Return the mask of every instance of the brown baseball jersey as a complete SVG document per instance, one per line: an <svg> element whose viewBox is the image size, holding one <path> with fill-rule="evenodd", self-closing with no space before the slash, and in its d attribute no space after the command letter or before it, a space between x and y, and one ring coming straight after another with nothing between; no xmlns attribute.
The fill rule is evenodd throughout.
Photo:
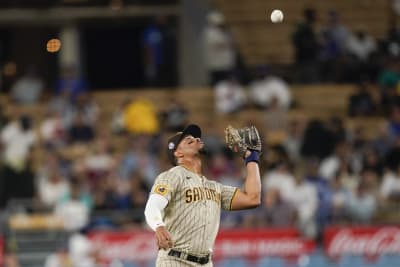
<svg viewBox="0 0 400 267"><path fill-rule="evenodd" d="M197 174L181 166L175 166L169 170L160 174L157 178L150 193L162 195L169 201L164 211L163 220L166 225L166 229L170 232L174 243L174 249L187 253L199 256L207 255L211 253L217 233L219 228L221 208L225 210L230 210L232 201L237 189L235 187L223 185L217 182L209 180L205 177Z"/></svg>

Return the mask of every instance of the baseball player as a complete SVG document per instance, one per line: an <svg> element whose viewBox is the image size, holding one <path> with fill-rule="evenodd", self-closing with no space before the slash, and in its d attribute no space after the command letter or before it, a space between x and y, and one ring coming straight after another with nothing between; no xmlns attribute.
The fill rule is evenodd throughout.
<svg viewBox="0 0 400 267"><path fill-rule="evenodd" d="M243 191L235 187L224 185L206 178L202 173L202 161L200 155L205 145L201 140L201 129L196 125L191 124L182 131L169 138L167 150L169 160L174 167L160 174L153 185L145 210L145 216L148 224L154 231L159 250L156 263L156 267L193 266L212 266L211 260L212 250L219 226L221 208L225 210L236 210L254 208L260 204L261 186L258 163L261 146L260 138L255 127L241 129L227 128L226 133L227 141L231 148L241 152L246 165L247 174Z"/></svg>

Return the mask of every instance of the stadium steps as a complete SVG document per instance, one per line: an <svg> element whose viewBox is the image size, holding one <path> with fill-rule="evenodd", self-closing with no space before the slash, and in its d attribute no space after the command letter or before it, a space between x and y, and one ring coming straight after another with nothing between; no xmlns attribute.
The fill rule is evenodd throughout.
<svg viewBox="0 0 400 267"><path fill-rule="evenodd" d="M17 256L19 260L22 267L30 267L43 266L47 256L56 251L60 246L65 245L68 239L68 235L66 232L62 231L36 230L37 231L29 230L17 230L13 232L14 241L16 248Z"/></svg>

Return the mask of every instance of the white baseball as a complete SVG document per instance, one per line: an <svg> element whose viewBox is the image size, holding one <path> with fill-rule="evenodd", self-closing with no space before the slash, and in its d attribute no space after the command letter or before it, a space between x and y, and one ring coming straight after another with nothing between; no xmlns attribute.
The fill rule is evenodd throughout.
<svg viewBox="0 0 400 267"><path fill-rule="evenodd" d="M270 17L272 22L275 23L279 23L283 21L284 16L282 11L277 9L273 10Z"/></svg>

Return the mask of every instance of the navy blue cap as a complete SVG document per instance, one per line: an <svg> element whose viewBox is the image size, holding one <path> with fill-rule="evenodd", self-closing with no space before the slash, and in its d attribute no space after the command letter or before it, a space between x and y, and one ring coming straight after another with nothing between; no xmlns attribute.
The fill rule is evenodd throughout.
<svg viewBox="0 0 400 267"><path fill-rule="evenodd" d="M171 164L175 166L177 165L176 158L174 155L174 153L177 147L184 137L190 135L196 138L201 138L201 131L200 127L194 124L191 124L186 127L183 131L177 133L168 139L167 148L167 152L168 158Z"/></svg>

